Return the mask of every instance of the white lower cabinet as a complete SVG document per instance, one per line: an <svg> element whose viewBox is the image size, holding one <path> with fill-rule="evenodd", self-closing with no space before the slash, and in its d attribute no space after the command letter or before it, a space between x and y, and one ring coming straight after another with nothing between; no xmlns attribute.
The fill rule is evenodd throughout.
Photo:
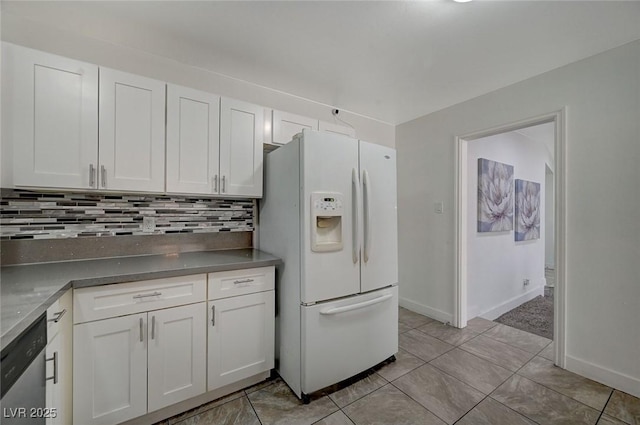
<svg viewBox="0 0 640 425"><path fill-rule="evenodd" d="M275 308L274 303L274 267L266 267L178 277L74 289L73 346L73 423L77 425L115 425L198 396L212 390L267 372L274 367ZM209 280L209 297L207 297L207 280ZM61 424L70 425L70 420Z"/></svg>
<svg viewBox="0 0 640 425"><path fill-rule="evenodd" d="M90 425L116 424L196 396L205 392L206 350L205 334L206 303L194 304L102 320L76 325L74 331L75 378L74 385L74 423Z"/></svg>
<svg viewBox="0 0 640 425"><path fill-rule="evenodd" d="M148 412L154 411L166 406L200 395L206 391L206 303L200 303L150 312L148 314Z"/></svg>
<svg viewBox="0 0 640 425"><path fill-rule="evenodd" d="M74 412L73 419L75 424L92 425L110 425L119 423L147 413L147 313L143 313L74 325Z"/></svg>
<svg viewBox="0 0 640 425"><path fill-rule="evenodd" d="M47 310L48 343L46 349L46 375L45 394L46 406L52 414L46 417L46 425L71 425L72 419L72 294L70 289Z"/></svg>
<svg viewBox="0 0 640 425"><path fill-rule="evenodd" d="M274 334L275 330L274 307L274 290L217 300L209 301L208 346L208 391L212 390L274 368Z"/></svg>

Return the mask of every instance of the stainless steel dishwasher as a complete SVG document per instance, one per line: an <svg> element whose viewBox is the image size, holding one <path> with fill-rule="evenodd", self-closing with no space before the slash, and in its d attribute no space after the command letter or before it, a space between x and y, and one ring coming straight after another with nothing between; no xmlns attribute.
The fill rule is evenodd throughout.
<svg viewBox="0 0 640 425"><path fill-rule="evenodd" d="M0 390L1 394L0 405L0 421L4 425L45 425L45 378L45 348L47 343L46 328L46 314L43 314L40 318L7 347L3 347L0 357Z"/></svg>

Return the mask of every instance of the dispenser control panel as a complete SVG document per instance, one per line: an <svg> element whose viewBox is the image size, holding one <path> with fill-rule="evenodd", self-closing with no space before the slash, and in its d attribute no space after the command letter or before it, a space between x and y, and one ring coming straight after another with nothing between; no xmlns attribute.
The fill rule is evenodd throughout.
<svg viewBox="0 0 640 425"><path fill-rule="evenodd" d="M317 252L326 252L339 251L343 249L342 229L344 209L343 204L343 195L340 193L318 192L311 193L311 250Z"/></svg>
<svg viewBox="0 0 640 425"><path fill-rule="evenodd" d="M339 198L335 197L328 196L324 196L317 199L315 199L314 206L315 211L329 212L337 212L342 213L342 202Z"/></svg>

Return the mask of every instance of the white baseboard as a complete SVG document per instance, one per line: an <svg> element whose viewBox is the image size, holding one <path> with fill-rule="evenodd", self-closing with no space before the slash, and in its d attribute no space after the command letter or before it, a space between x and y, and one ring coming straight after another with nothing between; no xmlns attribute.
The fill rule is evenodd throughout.
<svg viewBox="0 0 640 425"><path fill-rule="evenodd" d="M605 368L581 359L567 355L565 365L566 369L570 371L632 395L640 398L640 379Z"/></svg>
<svg viewBox="0 0 640 425"><path fill-rule="evenodd" d="M503 314L528 301L540 295L544 295L544 284L541 284L525 293L512 298L477 315L488 320L494 320ZM470 315L469 318L476 317Z"/></svg>
<svg viewBox="0 0 640 425"><path fill-rule="evenodd" d="M399 302L400 306L415 312L426 316L441 322L446 323L453 323L453 315L431 307L427 306L405 298L400 297Z"/></svg>

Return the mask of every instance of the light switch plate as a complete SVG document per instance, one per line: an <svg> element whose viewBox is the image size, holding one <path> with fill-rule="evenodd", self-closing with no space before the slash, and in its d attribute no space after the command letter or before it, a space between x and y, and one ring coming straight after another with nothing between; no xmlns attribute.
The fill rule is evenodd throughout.
<svg viewBox="0 0 640 425"><path fill-rule="evenodd" d="M442 201L438 201L434 203L434 212L438 214L442 214L443 212L443 203Z"/></svg>

